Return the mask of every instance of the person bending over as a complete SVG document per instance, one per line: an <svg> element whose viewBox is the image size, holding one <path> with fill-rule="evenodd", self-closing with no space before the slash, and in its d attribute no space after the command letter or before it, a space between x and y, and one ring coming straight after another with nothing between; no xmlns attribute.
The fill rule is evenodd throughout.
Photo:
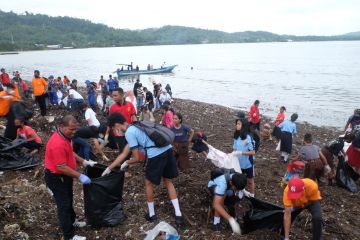
<svg viewBox="0 0 360 240"><path fill-rule="evenodd" d="M289 237L291 225L291 214L292 210L302 211L304 209L308 209L312 216L312 228L313 240L320 240L322 232L322 211L320 203L321 198L320 193L318 189L318 185L313 180L306 178L302 179L294 177L289 180L288 186L284 189L283 196L283 201L285 209L284 218L284 232L285 236L284 240L289 240Z"/></svg>
<svg viewBox="0 0 360 240"><path fill-rule="evenodd" d="M247 183L246 175L241 174L237 173L231 174L227 173L219 176L213 179L208 182L208 188L213 197L212 206L214 210L214 216L213 227L214 231L220 231L220 221L221 217L228 221L234 233L241 234L241 229L239 224L235 219L235 205L244 195L250 198L250 193L244 189ZM225 210L224 205L228 208L230 214Z"/></svg>

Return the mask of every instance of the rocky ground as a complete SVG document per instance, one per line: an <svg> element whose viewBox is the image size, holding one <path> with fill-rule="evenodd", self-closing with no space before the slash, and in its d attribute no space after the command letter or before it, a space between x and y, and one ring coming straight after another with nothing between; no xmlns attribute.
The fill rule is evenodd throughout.
<svg viewBox="0 0 360 240"><path fill-rule="evenodd" d="M34 170L9 171L0 176L0 239L61 239L61 234L57 220L55 205L44 184L42 169L38 178L33 178ZM243 236L235 236L231 234L231 230L227 229L220 233L216 233L211 230L211 224L208 220L209 200L206 190L212 164L199 155L191 152L192 167L187 174L181 174L174 182L178 193L182 211L186 221L185 229L179 231L182 239L280 239L279 235L268 230L259 230ZM143 239L146 231L153 228L157 223L147 223L143 216L147 210L144 190L142 164L128 169L132 176L125 179L124 194L124 211L128 218L122 225L110 228L93 229L89 227L77 230L77 234L85 236L89 239ZM323 239L360 239L360 221L358 217L360 212L359 194L353 194L339 187L322 184L320 188L322 199L323 216L325 225ZM174 109L183 113L185 123L189 124L194 130L201 130L208 135L208 142L217 148L225 152L231 152L233 130L236 110L214 105L185 100L176 99L173 105ZM271 141L263 141L256 157L256 175L255 179L256 187L256 197L278 205L282 205L282 191L279 182L285 171L286 165L279 160L279 153L275 151L275 143ZM339 133L334 129L317 127L306 123L298 123L298 134L295 138L294 148L298 149L301 144L301 138L305 132L312 132L317 144L322 145L335 137ZM156 198L156 210L159 220L174 224L173 209L163 186L155 188ZM55 117L55 122L48 123L37 114L30 123L38 131L41 138L46 143L54 129L59 118L66 113L62 109L50 109L49 114ZM311 217L305 212L293 223L291 239L311 239ZM82 184L75 180L74 201L75 210L80 217L84 216ZM106 150L108 155L113 159L117 156L112 150ZM38 160L42 163L44 154L43 150ZM246 207L246 200L242 200L241 205ZM243 212L239 207L239 215Z"/></svg>

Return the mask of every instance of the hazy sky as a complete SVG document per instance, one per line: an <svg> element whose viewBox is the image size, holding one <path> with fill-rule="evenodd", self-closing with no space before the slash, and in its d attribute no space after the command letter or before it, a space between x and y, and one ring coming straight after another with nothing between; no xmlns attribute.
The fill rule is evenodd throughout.
<svg viewBox="0 0 360 240"><path fill-rule="evenodd" d="M356 31L360 31L360 0L180 0L176 1L170 0L134 0L130 1L112 0L104 0L98 1L84 0L0 0L0 9L4 11L12 10L17 13L29 12L46 14L53 16L68 16L87 19L97 23L102 23L117 28L140 29L151 27L160 27L166 25L177 25L220 30L230 32L253 30L260 30L283 34L308 35L333 35Z"/></svg>

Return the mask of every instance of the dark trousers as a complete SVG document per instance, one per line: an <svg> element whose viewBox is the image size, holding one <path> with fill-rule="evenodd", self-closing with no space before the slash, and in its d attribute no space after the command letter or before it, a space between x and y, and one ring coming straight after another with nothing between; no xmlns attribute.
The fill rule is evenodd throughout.
<svg viewBox="0 0 360 240"><path fill-rule="evenodd" d="M70 240L74 235L74 228L73 224L75 220L76 216L73 207L73 180L71 177L63 175L51 173L48 169L45 172L45 180L47 187L51 190L54 195L55 201L57 206L57 210L58 218L64 236L64 240Z"/></svg>
<svg viewBox="0 0 360 240"><path fill-rule="evenodd" d="M322 216L322 211L319 200L314 202L306 206L305 208L308 209L312 216L312 228L313 240L319 240L321 239L323 223Z"/></svg>
<svg viewBox="0 0 360 240"><path fill-rule="evenodd" d="M76 137L72 139L73 144L73 148L79 151L76 152L82 153L79 155L85 159L85 160L89 160L90 158L90 154L91 148L88 142L84 139L79 137Z"/></svg>
<svg viewBox="0 0 360 240"><path fill-rule="evenodd" d="M46 114L46 94L42 94L44 95L36 96L35 95L35 100L38 104L40 108L41 114L43 116L47 115Z"/></svg>

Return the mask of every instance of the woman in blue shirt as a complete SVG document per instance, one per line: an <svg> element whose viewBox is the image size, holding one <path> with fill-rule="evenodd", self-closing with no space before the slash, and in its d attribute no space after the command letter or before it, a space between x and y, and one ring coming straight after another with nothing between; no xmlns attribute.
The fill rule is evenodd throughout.
<svg viewBox="0 0 360 240"><path fill-rule="evenodd" d="M245 119L236 119L236 129L234 133L233 154L237 156L239 161L242 172L247 175L247 187L253 198L255 191L255 187L254 176L255 176L253 159L255 154L255 150L254 149L255 143L251 136L250 137L249 122Z"/></svg>
<svg viewBox="0 0 360 240"><path fill-rule="evenodd" d="M292 136L297 133L295 121L297 120L298 116L299 115L295 113L291 115L291 119L290 120L286 120L277 126L281 129L281 139L280 143L281 159L285 162L287 162L292 150Z"/></svg>

